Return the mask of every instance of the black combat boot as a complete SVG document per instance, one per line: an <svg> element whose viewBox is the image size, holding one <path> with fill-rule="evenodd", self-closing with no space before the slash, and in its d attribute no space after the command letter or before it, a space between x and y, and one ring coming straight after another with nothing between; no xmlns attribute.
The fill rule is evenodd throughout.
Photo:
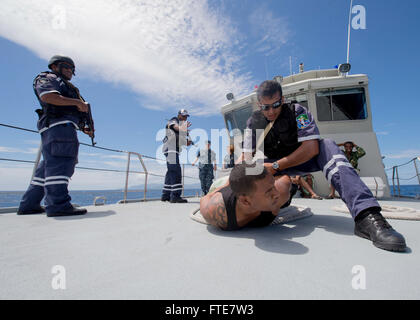
<svg viewBox="0 0 420 320"><path fill-rule="evenodd" d="M24 211L19 209L17 212L18 215L28 215L37 214L41 214L45 212L45 208L41 206L41 207L34 209L30 210L26 210Z"/></svg>
<svg viewBox="0 0 420 320"><path fill-rule="evenodd" d="M74 207L72 207L67 210L64 210L60 212L56 212L50 213L47 212L47 216L50 217L57 217L70 216L83 215L87 213L87 210L85 209L78 209Z"/></svg>
<svg viewBox="0 0 420 320"><path fill-rule="evenodd" d="M382 215L379 208L370 208L361 213L356 217L354 233L358 236L372 241L375 246L384 250L402 252L406 250L406 243L403 236L392 228Z"/></svg>
<svg viewBox="0 0 420 320"><path fill-rule="evenodd" d="M171 203L187 203L189 202L185 199L180 197L180 198L171 199L170 202Z"/></svg>

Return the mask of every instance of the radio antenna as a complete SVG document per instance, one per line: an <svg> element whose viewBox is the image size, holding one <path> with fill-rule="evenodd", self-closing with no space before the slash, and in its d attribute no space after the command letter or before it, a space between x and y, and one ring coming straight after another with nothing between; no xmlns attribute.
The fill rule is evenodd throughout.
<svg viewBox="0 0 420 320"><path fill-rule="evenodd" d="M353 4L352 6L353 0L351 0L350 7L349 15L348 32L347 52L347 63L349 63L350 55L350 43L351 25L351 19Z"/></svg>
<svg viewBox="0 0 420 320"><path fill-rule="evenodd" d="M291 76L293 72L292 69L292 58L293 57L289 56L289 62L290 74Z"/></svg>

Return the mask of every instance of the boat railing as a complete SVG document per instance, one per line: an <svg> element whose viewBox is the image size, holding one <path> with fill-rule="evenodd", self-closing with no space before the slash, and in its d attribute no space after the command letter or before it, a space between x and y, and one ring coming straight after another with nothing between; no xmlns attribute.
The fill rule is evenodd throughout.
<svg viewBox="0 0 420 320"><path fill-rule="evenodd" d="M420 166L420 157L416 157L405 163L391 167L392 168L385 169L385 171L392 171L392 180L393 196L400 198L408 198L406 197L412 198L411 196L402 195L401 190L401 181L407 182L413 180L417 178L418 184L420 187L420 174L419 170ZM415 171L415 175L409 174L409 177L405 176L400 178L400 172L399 168L408 167ZM414 198L420 198L420 194L417 194Z"/></svg>
<svg viewBox="0 0 420 320"><path fill-rule="evenodd" d="M150 176L165 178L165 175L154 173L149 171L144 160L147 159L166 162L166 160L141 154L137 152L120 150L96 145L93 146L90 144L80 142L80 145L111 152L127 154L126 170L111 169L103 168L94 168L90 167L76 166L77 169L106 172L125 173L125 177L123 193L123 200L118 201L118 203L124 203L141 202L154 199L147 199L148 181ZM129 189L129 178L130 174L143 174L144 178L143 199L128 199L128 193L134 191ZM5 158L0 158L0 161L5 161L23 163L34 163L32 176L30 182L32 180L41 158L41 146L40 144L35 161L28 160ZM199 180L198 177L192 177L185 174L185 166L190 164L182 164L182 196L185 197L184 192L185 180L186 178L190 179ZM38 131L7 124L0 123L0 126L12 129L35 133L39 134ZM136 171L130 170L131 161L134 157L138 159L142 167L143 171ZM95 205L97 199L95 197L94 203Z"/></svg>

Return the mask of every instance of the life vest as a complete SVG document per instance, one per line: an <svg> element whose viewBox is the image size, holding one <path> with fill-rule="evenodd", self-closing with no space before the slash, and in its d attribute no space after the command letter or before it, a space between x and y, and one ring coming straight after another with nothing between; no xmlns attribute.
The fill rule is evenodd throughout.
<svg viewBox="0 0 420 320"><path fill-rule="evenodd" d="M76 116L80 117L80 113L77 107L72 105L66 106L57 106L43 102L41 100L37 93L36 88L38 81L51 81L46 78L53 77L58 77L55 73L47 71L41 73L34 79L33 84L33 89L37 97L39 102L42 107L42 114L50 118L59 118L68 115ZM81 99L78 88L73 85L69 82L62 79L67 87L67 92L62 95L68 98ZM41 116L39 109L36 112Z"/></svg>
<svg viewBox="0 0 420 320"><path fill-rule="evenodd" d="M170 127L174 124L180 125L180 120L176 117L172 117L168 122L165 127L166 133L165 137L163 140L163 150L164 154L167 150L172 151L176 151L178 154L181 150L183 145L186 144L185 137L186 139L185 134L181 134L176 130Z"/></svg>
<svg viewBox="0 0 420 320"><path fill-rule="evenodd" d="M291 154L302 144L298 142L297 126L295 108L295 104L283 104L281 112L277 119L275 121L271 129L265 137L264 142L259 148L268 159L278 160ZM251 117L251 128L253 131L253 135L255 138L255 130L259 129L263 131L268 126L269 122L264 116L261 110L258 110L253 113ZM264 146L264 150L262 150L262 145Z"/></svg>

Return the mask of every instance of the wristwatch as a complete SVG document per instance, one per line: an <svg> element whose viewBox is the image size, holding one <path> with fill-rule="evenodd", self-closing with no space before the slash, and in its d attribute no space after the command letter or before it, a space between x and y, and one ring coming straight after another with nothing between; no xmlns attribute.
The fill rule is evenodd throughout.
<svg viewBox="0 0 420 320"><path fill-rule="evenodd" d="M273 164L272 162L272 167L274 170L278 170L279 169L279 165L278 162L274 162Z"/></svg>

